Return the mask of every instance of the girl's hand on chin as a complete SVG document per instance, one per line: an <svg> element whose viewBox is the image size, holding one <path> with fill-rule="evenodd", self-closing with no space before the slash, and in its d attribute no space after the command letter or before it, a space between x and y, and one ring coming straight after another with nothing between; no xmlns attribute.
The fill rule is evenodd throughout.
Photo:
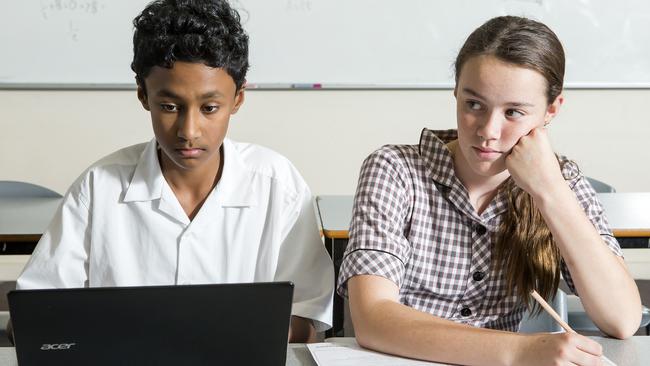
<svg viewBox="0 0 650 366"><path fill-rule="evenodd" d="M564 181L558 161L553 151L545 128L539 127L532 130L526 135L522 136L509 153L505 161L507 169L517 185L534 197L547 193L551 189Z"/></svg>

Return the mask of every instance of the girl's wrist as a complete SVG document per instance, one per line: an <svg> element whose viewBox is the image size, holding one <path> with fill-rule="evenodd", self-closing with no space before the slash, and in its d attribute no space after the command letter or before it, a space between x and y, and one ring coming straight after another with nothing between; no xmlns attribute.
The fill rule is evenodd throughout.
<svg viewBox="0 0 650 366"><path fill-rule="evenodd" d="M541 210L543 210L548 207L556 207L559 205L564 205L569 200L573 199L575 195L566 182L561 176L560 179L535 192L530 193L537 207Z"/></svg>
<svg viewBox="0 0 650 366"><path fill-rule="evenodd" d="M508 357L504 360L504 364L508 366L514 366L520 364L520 360L524 359L526 354L528 354L531 350L530 343L534 335L527 334L523 334L515 333L515 337L513 338L512 343L508 348L512 351L508 353Z"/></svg>

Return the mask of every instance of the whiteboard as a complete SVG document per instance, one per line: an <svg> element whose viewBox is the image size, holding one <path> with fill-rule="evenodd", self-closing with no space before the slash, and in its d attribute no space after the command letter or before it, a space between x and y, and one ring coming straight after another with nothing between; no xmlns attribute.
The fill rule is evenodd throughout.
<svg viewBox="0 0 650 366"><path fill-rule="evenodd" d="M268 88L296 88L318 86L333 88L451 88L453 84L453 61L462 43L472 30L493 16L509 14L526 16L543 21L555 31L563 42L567 57L566 86L570 88L650 88L650 1L644 0L293 0L231 0L231 4L240 11L244 25L250 36L250 69L247 79L251 87ZM132 21L149 0L0 0L0 43L3 55L0 59L0 88L30 88L45 89L86 88L129 89L135 86L130 64L132 57Z"/></svg>

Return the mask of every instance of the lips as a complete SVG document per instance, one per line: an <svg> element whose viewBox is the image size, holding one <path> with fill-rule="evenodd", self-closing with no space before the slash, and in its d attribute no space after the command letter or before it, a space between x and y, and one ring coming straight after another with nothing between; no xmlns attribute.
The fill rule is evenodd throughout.
<svg viewBox="0 0 650 366"><path fill-rule="evenodd" d="M499 153L501 152L490 148L479 147L475 147L473 148L479 151L479 152L486 153Z"/></svg>
<svg viewBox="0 0 650 366"><path fill-rule="evenodd" d="M498 158L502 153L499 151L489 148L481 147L477 147L473 146L472 148L478 157L479 159L486 160L492 160Z"/></svg>
<svg viewBox="0 0 650 366"><path fill-rule="evenodd" d="M179 148L175 149L178 153L180 155L185 158L195 158L201 155L205 150L200 148L187 148L183 147L185 148Z"/></svg>

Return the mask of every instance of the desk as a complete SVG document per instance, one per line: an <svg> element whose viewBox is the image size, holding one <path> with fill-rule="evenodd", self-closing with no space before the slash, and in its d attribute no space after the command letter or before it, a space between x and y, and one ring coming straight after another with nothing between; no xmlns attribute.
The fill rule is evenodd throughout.
<svg viewBox="0 0 650 366"><path fill-rule="evenodd" d="M611 228L614 235L619 241L623 250L626 263L633 277L638 280L650 280L650 238L650 192L639 192L635 193L599 193L598 197L604 208Z"/></svg>
<svg viewBox="0 0 650 366"><path fill-rule="evenodd" d="M634 278L640 280L650 280L650 250L647 249L650 236L650 193L599 193L598 198L602 202L614 235L621 241L626 262ZM348 230L352 215L353 197L345 195L317 196L316 201L326 247L334 263L337 278L342 259L348 240ZM329 334L333 336L343 336L344 310L344 300L335 293L334 300L334 308L333 327ZM645 248L625 248L625 239L636 239L645 240Z"/></svg>
<svg viewBox="0 0 650 366"><path fill-rule="evenodd" d="M320 196L315 198L321 223L325 245L331 257L334 264L336 282L338 282L338 276L344 252L348 242L348 230L352 214L353 196ZM329 337L336 336L344 336L344 300L335 292L333 302L333 325L331 330L327 331L326 335Z"/></svg>
<svg viewBox="0 0 650 366"><path fill-rule="evenodd" d="M26 197L11 198L5 197L0 197L0 242L37 242L42 234L46 229L58 207L62 199L60 198Z"/></svg>
<svg viewBox="0 0 650 366"><path fill-rule="evenodd" d="M21 197L17 198L0 197L0 255L0 281L15 281L29 259L29 255L52 219L62 199L56 198Z"/></svg>
<svg viewBox="0 0 650 366"><path fill-rule="evenodd" d="M317 366L307 348L304 344L290 344L288 347L286 365L289 366ZM0 347L0 366L18 366L14 347Z"/></svg>
<svg viewBox="0 0 650 366"><path fill-rule="evenodd" d="M603 206L614 234L617 238L636 237L650 238L650 193L601 193L597 195Z"/></svg>
<svg viewBox="0 0 650 366"><path fill-rule="evenodd" d="M650 365L650 337L638 336L622 341L599 337L591 337L602 345L605 355L619 366L645 366ZM289 344L287 352L286 366L316 366L307 347L303 344ZM18 366L16 359L15 351L13 347L0 347L0 366Z"/></svg>

